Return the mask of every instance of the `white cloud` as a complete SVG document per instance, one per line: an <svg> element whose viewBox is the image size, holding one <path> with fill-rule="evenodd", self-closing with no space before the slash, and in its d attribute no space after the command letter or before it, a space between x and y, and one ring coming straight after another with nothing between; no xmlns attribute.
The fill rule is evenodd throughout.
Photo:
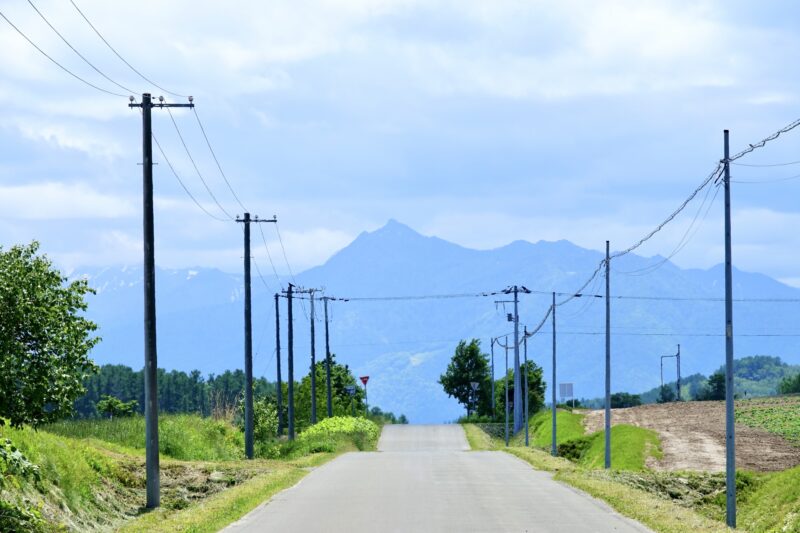
<svg viewBox="0 0 800 533"><path fill-rule="evenodd" d="M38 220L118 218L127 217L137 213L131 198L100 192L86 184L67 184L55 182L39 183L39 184L0 186L0 211L2 217L9 219Z"/></svg>

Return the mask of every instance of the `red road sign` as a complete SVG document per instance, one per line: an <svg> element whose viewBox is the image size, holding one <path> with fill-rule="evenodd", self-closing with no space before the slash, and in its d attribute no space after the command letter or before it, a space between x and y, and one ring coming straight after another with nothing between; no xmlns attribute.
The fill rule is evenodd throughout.
<svg viewBox="0 0 800 533"><path fill-rule="evenodd" d="M369 379L369 376L361 376L360 379L362 383L366 386Z"/></svg>

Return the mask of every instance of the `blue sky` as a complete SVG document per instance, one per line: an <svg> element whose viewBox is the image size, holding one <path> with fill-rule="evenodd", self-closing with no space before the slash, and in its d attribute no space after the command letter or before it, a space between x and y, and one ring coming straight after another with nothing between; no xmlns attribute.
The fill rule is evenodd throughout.
<svg viewBox="0 0 800 533"><path fill-rule="evenodd" d="M75 2L133 66L167 89L193 96L226 174L251 213L278 217L290 260L297 271L320 263L363 230L373 230L393 217L419 230L471 247L492 248L514 240L567 239L588 248L625 248L664 218L688 195L722 157L722 129L730 128L733 153L799 117L797 59L800 50L799 9L791 2L532 1L446 1L379 0L266 2ZM46 252L65 268L141 262L141 123L125 99L93 91L57 69L0 20L0 241L4 245L38 239ZM800 287L798 179L764 184L734 183L734 262L739 268L763 272ZM242 256L240 227L210 219L192 204L157 155L156 180L156 263L168 267L211 266L238 272ZM163 93L138 78L105 47L69 3L33 1L74 46L112 78L141 92ZM96 84L114 90L60 41L25 1L5 2L1 11L53 57ZM674 261L683 267L708 267L723 260L721 193L698 231ZM191 113L175 114L207 183L231 213L241 213L217 171ZM186 184L211 212L218 212L193 170L165 113L155 111L154 130ZM749 164L800 161L800 130L741 160ZM641 252L668 255L678 244L699 206L698 201ZM800 164L777 167L733 167L734 180L772 180L800 174ZM272 228L265 228L273 256L280 254ZM266 265L264 249L253 246L257 260Z"/></svg>

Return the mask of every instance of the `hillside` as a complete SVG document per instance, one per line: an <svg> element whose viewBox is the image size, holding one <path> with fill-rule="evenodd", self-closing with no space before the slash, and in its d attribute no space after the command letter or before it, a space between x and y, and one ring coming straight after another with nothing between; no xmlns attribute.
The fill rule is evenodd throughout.
<svg viewBox="0 0 800 533"><path fill-rule="evenodd" d="M536 290L574 291L588 277L603 256L565 241L529 243L520 240L493 250L474 250L420 234L400 223L392 220L381 229L363 233L323 264L295 276L299 285L325 288L328 295L343 297L438 295L498 291L514 283ZM489 297L412 300L355 300L330 303L331 350L358 375L370 375L369 398L388 410L405 413L416 422L452 420L462 414L458 405L444 395L436 381L460 338L479 337L488 353L488 337L511 331L498 295ZM189 371L195 368L206 374L235 368L243 359L241 277L207 268L157 271L159 367ZM725 361L722 333L723 305L720 301L614 299L612 306L613 389L640 390L659 385L659 356L682 346L683 374L710 374ZM99 293L91 299L89 315L99 323L104 341L92 353L99 363L122 363L138 369L142 366L141 301L141 269L137 267L85 271ZM559 381L573 381L578 397L600 396L603 389L603 305L594 299L577 299L559 310ZM617 261L612 272L612 294L721 298L723 269L684 270L658 257L645 258L631 254ZM791 336L755 337L751 334L800 332L800 314L790 312L792 303L736 302L736 353L742 356L768 352L793 365L800 361ZM255 373L275 380L273 278L266 278L270 291L256 277L253 287ZM736 298L799 298L800 291L762 275L735 271ZM295 320L297 369L306 369L309 351L307 303L299 304ZM520 315L524 324L535 324L548 308L550 295L531 294L521 298ZM550 335L547 327L529 343L529 356L550 375ZM622 274L664 262L647 276ZM502 375L503 353L496 351L495 374ZM324 349L321 321L317 326L318 356ZM283 315L283 367L286 371L286 329ZM599 291L599 283L586 291Z"/></svg>

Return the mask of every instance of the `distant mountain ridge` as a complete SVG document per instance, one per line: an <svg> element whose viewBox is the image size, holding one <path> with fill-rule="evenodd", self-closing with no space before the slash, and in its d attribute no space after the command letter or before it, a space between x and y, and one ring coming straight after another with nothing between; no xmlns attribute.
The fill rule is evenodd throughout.
<svg viewBox="0 0 800 533"><path fill-rule="evenodd" d="M580 287L604 256L566 241L528 243L520 240L492 250L474 250L434 237L427 237L392 219L383 228L363 233L323 264L296 275L298 285L324 288L328 295L345 298L463 294L499 291L514 283L534 290L571 292ZM331 350L358 375L370 375L369 396L374 403L390 411L407 413L412 422L436 422L455 419L461 412L458 405L443 394L437 382L460 338L479 338L488 354L490 337L512 331L499 297L331 301ZM612 262L611 295L661 297L665 299L612 299L612 383L614 390L643 391L658 384L660 355L674 352L675 343L682 344L684 374L710 373L724 362L722 302L685 300L680 298L721 298L724 276L721 265L707 270L680 268L658 256L647 258L631 254ZM158 362L161 367L214 373L243 366L242 276L201 267L189 269L157 269ZM83 271L99 293L90 300L89 316L99 323L104 340L92 353L99 363L124 363L138 369L142 364L142 301L141 266ZM602 394L604 345L602 299L578 298L558 310L559 381L574 382L577 396L592 397ZM736 302L734 327L737 334L775 333L786 336L800 331L796 303ZM274 298L256 276L253 281L254 366L256 374L275 378ZM734 292L736 298L800 298L800 291L760 274L735 271ZM800 363L795 336L756 337L742 336L736 338L736 357L766 352L794 364ZM296 379L307 372L309 363L308 302L295 302ZM550 304L550 294L522 295L519 310L522 324L537 324ZM550 381L551 338L549 324L529 342L529 357L545 368L546 381ZM318 305L317 355L324 354L324 330ZM285 380L286 337L285 304L282 300L282 355ZM495 347L496 375L501 376L504 354ZM593 293L603 289L601 277L584 292ZM274 291L276 278L265 279ZM647 276L632 271L654 269Z"/></svg>

